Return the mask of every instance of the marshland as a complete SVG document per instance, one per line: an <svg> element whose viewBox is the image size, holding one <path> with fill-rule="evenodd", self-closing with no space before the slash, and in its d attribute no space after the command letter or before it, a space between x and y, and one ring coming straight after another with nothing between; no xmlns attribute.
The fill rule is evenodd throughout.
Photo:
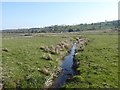
<svg viewBox="0 0 120 90"><path fill-rule="evenodd" d="M60 87L63 88L117 88L118 86L118 33L116 32L100 32L94 33L94 32L90 34L86 32L78 33L73 33L75 32L71 33L41 33L33 34L32 37L25 36L19 35L14 36L14 35L8 33L4 33L3 35L2 42L2 61L3 73L2 71L3 79L3 87L6 88L51 88L55 81L58 77L62 70L61 65L62 64L65 57L66 56L70 53L70 50L72 46L72 44L76 42L76 52L74 56L74 59L79 63L76 67L75 65L76 70L78 73L74 75L68 80L66 80L65 84Z"/></svg>
<svg viewBox="0 0 120 90"><path fill-rule="evenodd" d="M82 2L22 2L4 2L0 3L2 10L2 18L1 16L2 23L0 26L0 61L0 89L5 90L11 89L14 90L30 89L45 90L72 89L118 89L120 85L119 80L120 71L119 68L119 44L120 20L118 20L117 12L120 10L120 5L117 6L118 2L116 2L117 0L107 2L100 0L100 2L89 2L85 0Z"/></svg>

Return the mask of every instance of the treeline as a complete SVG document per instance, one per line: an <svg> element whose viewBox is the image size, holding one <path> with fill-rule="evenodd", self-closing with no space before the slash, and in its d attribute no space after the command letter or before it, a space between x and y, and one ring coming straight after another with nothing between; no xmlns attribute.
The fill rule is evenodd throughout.
<svg viewBox="0 0 120 90"><path fill-rule="evenodd" d="M120 20L116 20L112 21L108 21L96 23L86 24L88 23L83 24L73 25L57 25L51 26L40 28L36 28L22 29L16 29L2 30L3 34L4 32L11 33L50 33L48 32L54 33L69 32L78 32L88 30L98 30L113 29L117 29L119 24Z"/></svg>

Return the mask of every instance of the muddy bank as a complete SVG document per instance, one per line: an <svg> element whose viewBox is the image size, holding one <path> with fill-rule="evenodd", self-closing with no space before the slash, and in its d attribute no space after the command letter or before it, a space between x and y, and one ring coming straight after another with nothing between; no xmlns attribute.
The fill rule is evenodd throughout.
<svg viewBox="0 0 120 90"><path fill-rule="evenodd" d="M87 38L85 38L77 37L74 43L72 44L70 49L68 48L67 50L69 51L67 55L63 58L62 65L61 63L60 67L58 67L57 73L52 73L51 77L45 82L45 88L47 89L54 88L52 89L61 88L64 84L65 86L65 83L69 82L75 75L80 74L80 71L77 70L78 66L80 63L78 62L76 57L77 53L77 52L82 51L83 51L85 47L89 41Z"/></svg>
<svg viewBox="0 0 120 90"><path fill-rule="evenodd" d="M62 68L58 76L55 80L54 85L53 83L52 88L59 88L65 84L66 82L67 81L75 75L75 72L73 68L72 69L73 64L73 60L75 53L76 48L76 44L75 42L72 46L72 47L69 54L65 57L60 67Z"/></svg>
<svg viewBox="0 0 120 90"><path fill-rule="evenodd" d="M44 57L41 57L45 60L49 60L47 61L53 60L52 54L53 55L59 55L60 57L56 60L59 64L60 65L62 62L64 58L70 51L70 49L72 45L72 41L70 40L64 40L66 41L62 41L58 43L59 44L52 46L54 45L48 46L41 46L40 49L46 54L42 56ZM45 90L47 88L48 89L49 87L50 89L53 84L55 80L58 76L60 72L60 71L63 69L59 66L55 66L51 72L47 72L49 71L46 69L39 70L41 71L41 72L46 74L47 76L49 73L49 77L46 81L44 85Z"/></svg>

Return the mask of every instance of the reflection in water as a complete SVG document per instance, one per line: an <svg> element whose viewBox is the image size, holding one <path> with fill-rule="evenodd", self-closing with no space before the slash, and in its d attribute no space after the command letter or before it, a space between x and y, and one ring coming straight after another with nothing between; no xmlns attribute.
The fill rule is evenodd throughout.
<svg viewBox="0 0 120 90"><path fill-rule="evenodd" d="M76 47L76 43L74 43L71 49L70 54L65 57L63 61L61 66L62 70L58 77L55 81L55 83L53 87L54 88L59 88L66 83L66 80L70 78L74 75L75 75L75 70L72 68L73 64L73 60L75 53Z"/></svg>

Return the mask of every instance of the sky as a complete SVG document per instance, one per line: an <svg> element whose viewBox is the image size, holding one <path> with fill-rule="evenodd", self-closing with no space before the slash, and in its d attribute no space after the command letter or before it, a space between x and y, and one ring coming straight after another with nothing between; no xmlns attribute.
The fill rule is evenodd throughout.
<svg viewBox="0 0 120 90"><path fill-rule="evenodd" d="M118 2L108 1L110 2L76 2L9 2L5 1L1 3L0 2L0 7L2 4L2 11L0 10L2 13L2 25L0 25L0 29L10 29L31 28L35 28L47 26L54 25L69 25L85 23L89 23L102 22L106 20L109 21L118 19Z"/></svg>

